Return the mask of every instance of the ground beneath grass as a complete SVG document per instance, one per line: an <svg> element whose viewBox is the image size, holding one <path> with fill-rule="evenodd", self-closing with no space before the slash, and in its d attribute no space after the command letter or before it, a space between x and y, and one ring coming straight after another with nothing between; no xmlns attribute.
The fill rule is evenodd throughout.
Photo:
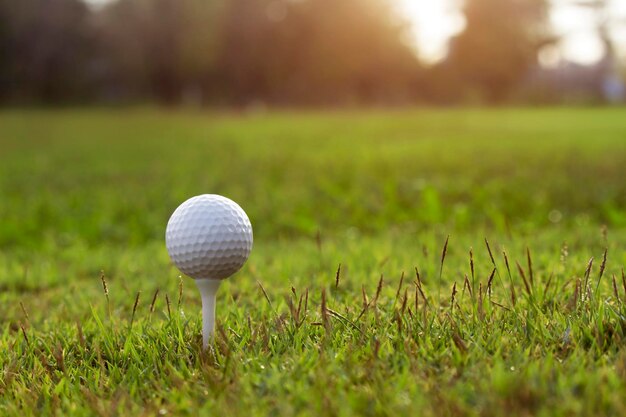
<svg viewBox="0 0 626 417"><path fill-rule="evenodd" d="M569 109L435 110L245 114L184 112L132 109L124 111L3 111L0 120L0 415L231 415L235 416L294 415L621 415L626 413L626 281L622 273L626 260L626 120L621 109ZM200 350L200 300L192 279L181 277L167 257L162 236L170 213L189 196L207 192L223 194L239 202L249 214L255 231L255 248L243 271L223 284L218 295L218 330L213 351Z"/></svg>

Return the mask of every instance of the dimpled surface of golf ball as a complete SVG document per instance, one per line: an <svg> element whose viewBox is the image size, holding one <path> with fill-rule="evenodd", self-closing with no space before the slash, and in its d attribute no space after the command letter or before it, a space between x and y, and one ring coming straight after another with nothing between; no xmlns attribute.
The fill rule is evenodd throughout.
<svg viewBox="0 0 626 417"><path fill-rule="evenodd" d="M236 272L244 265L252 249L253 237L251 224L246 214L240 206L233 201L225 197L212 194L206 194L193 197L181 204L174 212L168 222L166 232L166 246L171 259L181 272L193 278L223 279L227 278Z"/></svg>

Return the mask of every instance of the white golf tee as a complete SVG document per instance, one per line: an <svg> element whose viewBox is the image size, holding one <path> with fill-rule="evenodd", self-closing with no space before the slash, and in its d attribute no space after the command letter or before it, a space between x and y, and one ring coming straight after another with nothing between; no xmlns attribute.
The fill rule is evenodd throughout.
<svg viewBox="0 0 626 417"><path fill-rule="evenodd" d="M197 279L195 280L201 294L202 306L203 348L206 349L213 338L214 335L215 323L216 297L217 291L222 281L218 279Z"/></svg>

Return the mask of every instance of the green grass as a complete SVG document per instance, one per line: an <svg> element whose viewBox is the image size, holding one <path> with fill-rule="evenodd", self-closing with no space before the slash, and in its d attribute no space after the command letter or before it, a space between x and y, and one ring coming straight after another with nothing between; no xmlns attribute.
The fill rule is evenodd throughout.
<svg viewBox="0 0 626 417"><path fill-rule="evenodd" d="M175 112L151 110L3 111L0 120L0 415L216 415L248 416L337 415L416 415L553 416L626 414L626 298L622 275L626 259L626 124L623 109L512 109L508 110L434 110L247 114ZM221 287L218 297L218 331L214 351L201 353L200 300L191 278L181 278L169 261L163 241L165 223L176 206L189 196L206 192L224 194L239 202L249 214L255 231L255 247L245 268ZM444 263L441 250L450 235ZM109 291L103 292L102 271Z"/></svg>

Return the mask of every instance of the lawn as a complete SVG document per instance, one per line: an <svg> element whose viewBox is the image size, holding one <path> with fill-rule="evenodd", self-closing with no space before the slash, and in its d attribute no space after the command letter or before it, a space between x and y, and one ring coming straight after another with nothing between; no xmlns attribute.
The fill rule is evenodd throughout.
<svg viewBox="0 0 626 417"><path fill-rule="evenodd" d="M0 415L93 415L112 416L175 415L254 416L449 415L515 416L626 415L626 168L626 119L623 108L607 109L482 109L241 113L133 109L1 111L0 122ZM252 255L243 270L223 284L218 295L218 328L214 350L201 351L200 298L194 283L171 266L163 240L168 215L186 198L201 193L220 193L238 202L248 213L256 235Z"/></svg>

